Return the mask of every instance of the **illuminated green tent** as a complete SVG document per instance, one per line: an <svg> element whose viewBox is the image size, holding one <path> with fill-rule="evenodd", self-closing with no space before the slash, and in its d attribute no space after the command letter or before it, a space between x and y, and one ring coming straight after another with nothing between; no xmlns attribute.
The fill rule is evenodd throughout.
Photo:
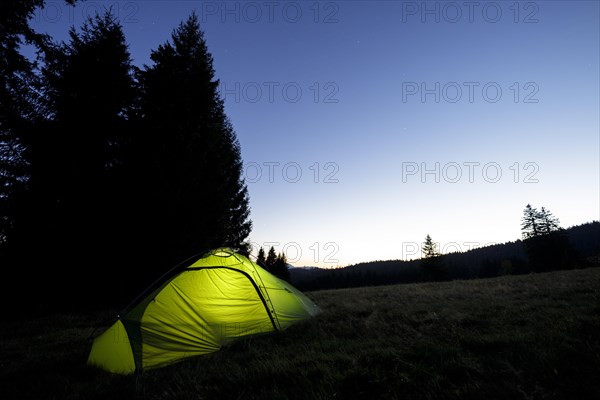
<svg viewBox="0 0 600 400"><path fill-rule="evenodd" d="M239 338L250 335L284 330L295 323L317 314L320 310L312 301L291 285L269 273L247 258L228 249L217 249L206 254L189 266L176 272L168 279L130 308L109 328L94 340L88 363L114 373L128 374L148 368L160 367L189 357L211 353Z"/></svg>

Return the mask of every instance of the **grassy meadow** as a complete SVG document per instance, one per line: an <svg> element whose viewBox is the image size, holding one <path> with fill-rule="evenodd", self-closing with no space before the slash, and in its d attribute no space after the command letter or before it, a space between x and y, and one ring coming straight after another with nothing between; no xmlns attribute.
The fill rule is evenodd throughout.
<svg viewBox="0 0 600 400"><path fill-rule="evenodd" d="M110 318L111 312L91 316L65 315L2 324L0 331L0 399L125 399L342 399L355 398L384 399L600 399L600 268L587 269L478 280L343 289L306 293L323 309L323 313L282 333L245 339L212 355L187 360L165 368L147 371L139 377L112 375L84 365L91 345L87 340L95 326Z"/></svg>

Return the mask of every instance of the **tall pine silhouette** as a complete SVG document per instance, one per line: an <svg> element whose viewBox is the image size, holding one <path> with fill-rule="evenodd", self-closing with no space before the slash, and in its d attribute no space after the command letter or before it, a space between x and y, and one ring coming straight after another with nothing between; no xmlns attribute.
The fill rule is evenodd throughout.
<svg viewBox="0 0 600 400"><path fill-rule="evenodd" d="M28 23L36 7L43 6L44 0L23 0L16 2L3 2L0 17L0 250L5 246L14 228L28 177L28 163L23 153L24 149L23 136L32 129L33 122L39 117L36 105L38 97L33 89L36 79L34 72L34 64L22 55L18 50L22 44L39 44L44 37L35 33Z"/></svg>
<svg viewBox="0 0 600 400"><path fill-rule="evenodd" d="M246 239L250 231L248 192L242 177L242 161L235 133L225 114L223 101L218 94L211 58L195 14L174 31L171 40L152 52L153 65L134 72L121 26L109 12L88 20L78 31L72 29L68 43L53 43L29 30L26 19L41 0L8 7L10 18L0 17L2 68L0 92L0 260L7 281L18 282L28 278L29 295L26 300L31 309L58 311L57 306L82 309L91 305L114 306L120 305L179 261L206 249L227 245L247 252ZM33 65L18 54L19 36L35 41L44 54L43 69L36 74Z"/></svg>
<svg viewBox="0 0 600 400"><path fill-rule="evenodd" d="M570 242L565 230L559 226L559 221L547 208L543 207L539 211L528 203L523 212L522 222L521 227L530 267L532 271L537 272L561 269L573 268L582 263Z"/></svg>
<svg viewBox="0 0 600 400"><path fill-rule="evenodd" d="M102 293L101 288L123 273L123 251L126 239L123 235L122 217L128 214L122 207L125 194L119 190L124 156L121 151L129 132L124 114L135 98L129 54L121 27L110 13L86 20L79 31L71 29L69 42L55 44L48 42L44 43L45 60L40 88L43 96L36 118L29 118L30 128L23 131L19 138L23 148L21 153L27 162L26 190L22 193L4 254L12 271L25 276L35 274L38 286L32 289L33 306L49 309L54 306L79 307L88 305ZM80 276L82 267L93 277L89 282L80 281L76 284L66 284L76 276ZM49 263L55 268L46 268Z"/></svg>
<svg viewBox="0 0 600 400"><path fill-rule="evenodd" d="M425 281L437 281L444 280L446 275L443 263L443 256L440 254L437 243L435 243L428 233L427 233L422 249L421 268Z"/></svg>
<svg viewBox="0 0 600 400"><path fill-rule="evenodd" d="M266 261L264 249L261 247L260 246L257 257L256 262L258 265L264 268L266 265Z"/></svg>
<svg viewBox="0 0 600 400"><path fill-rule="evenodd" d="M146 168L141 177L148 185L147 197L153 199L148 214L153 220L155 237L160 241L159 248L167 250L162 261L168 266L201 250L222 246L247 249L245 241L251 230L247 189L242 177L242 163L239 144L234 131L224 111L224 103L218 92L218 82L215 78L212 57L208 50L197 17L195 12L172 33L171 41L159 46L151 55L152 65L139 72L140 98L138 121L144 133Z"/></svg>

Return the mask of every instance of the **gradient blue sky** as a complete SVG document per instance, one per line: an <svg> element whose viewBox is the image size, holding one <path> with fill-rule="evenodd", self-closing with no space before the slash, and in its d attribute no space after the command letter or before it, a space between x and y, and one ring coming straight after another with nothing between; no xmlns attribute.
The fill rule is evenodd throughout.
<svg viewBox="0 0 600 400"><path fill-rule="evenodd" d="M201 21L226 103L226 109L241 143L254 225L250 238L253 244L284 250L294 265L341 266L363 261L419 257L418 245L429 233L444 251L453 251L519 239L522 210L527 203L550 209L565 227L600 219L600 114L599 93L600 10L598 1L474 2L472 6L460 2L354 1L213 2L187 1L86 1L72 8L53 0L33 18L35 27L63 40L71 25L79 26L85 17L111 4L122 22L135 65L148 64L150 51L170 38L171 31L195 9Z"/></svg>

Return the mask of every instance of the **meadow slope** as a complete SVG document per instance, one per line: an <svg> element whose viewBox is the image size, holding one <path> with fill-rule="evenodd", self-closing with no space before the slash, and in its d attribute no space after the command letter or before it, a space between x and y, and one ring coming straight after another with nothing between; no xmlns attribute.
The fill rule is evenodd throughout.
<svg viewBox="0 0 600 400"><path fill-rule="evenodd" d="M71 399L141 398L146 399L345 399L349 398L390 399L420 398L425 399L600 399L600 268L477 280L343 289L306 293L324 310L319 316L281 333L243 340L213 355L187 360L165 368L148 371L138 378L112 375L84 365L90 346L87 337L110 313L91 316L63 315L16 322L4 322L0 329L0 393L2 398Z"/></svg>

